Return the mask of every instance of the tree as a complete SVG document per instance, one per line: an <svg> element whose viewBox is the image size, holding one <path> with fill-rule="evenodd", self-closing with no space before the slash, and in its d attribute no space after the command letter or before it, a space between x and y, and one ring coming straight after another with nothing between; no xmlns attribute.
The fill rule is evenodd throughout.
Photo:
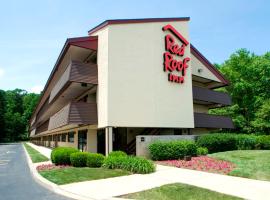
<svg viewBox="0 0 270 200"><path fill-rule="evenodd" d="M5 107L6 103L5 96L5 92L2 90L0 90L0 141L3 141L3 139L5 136L5 130L4 132L5 128Z"/></svg>
<svg viewBox="0 0 270 200"><path fill-rule="evenodd" d="M250 52L245 49L240 49L235 53L231 55L229 59L222 64L218 66L220 70L230 82L230 85L223 89L225 91L229 93L232 98L233 104L232 106L225 108L215 109L211 111L211 113L220 114L220 113L230 115L232 118L236 127L236 131L249 133L254 132L260 132L267 129L262 129L259 124L258 120L262 115L262 110L266 108L268 105L263 106L264 102L268 99L270 99L270 51L264 55L258 56Z"/></svg>
<svg viewBox="0 0 270 200"><path fill-rule="evenodd" d="M0 90L0 126L1 130L0 141L5 142L11 142L16 141L23 140L28 138L28 122L34 109L36 105L40 95L32 93L28 94L25 90L17 89L10 91L4 91Z"/></svg>

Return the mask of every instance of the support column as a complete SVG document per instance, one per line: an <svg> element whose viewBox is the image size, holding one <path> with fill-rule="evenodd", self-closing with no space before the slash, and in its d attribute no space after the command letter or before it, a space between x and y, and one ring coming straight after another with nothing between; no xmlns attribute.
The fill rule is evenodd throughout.
<svg viewBox="0 0 270 200"><path fill-rule="evenodd" d="M112 138L113 131L112 127L109 127L105 128L105 152L107 157L109 153L113 151L113 136Z"/></svg>

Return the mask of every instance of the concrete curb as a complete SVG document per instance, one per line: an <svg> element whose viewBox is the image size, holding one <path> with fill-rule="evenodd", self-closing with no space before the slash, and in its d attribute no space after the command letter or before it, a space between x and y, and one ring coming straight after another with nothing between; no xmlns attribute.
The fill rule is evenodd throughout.
<svg viewBox="0 0 270 200"><path fill-rule="evenodd" d="M32 161L24 145L22 144L26 155L27 161L31 174L35 181L47 189L60 195L70 198L78 200L97 200L92 198L77 195L70 192L64 190L54 183L51 182L46 179L40 175L36 169L36 167Z"/></svg>

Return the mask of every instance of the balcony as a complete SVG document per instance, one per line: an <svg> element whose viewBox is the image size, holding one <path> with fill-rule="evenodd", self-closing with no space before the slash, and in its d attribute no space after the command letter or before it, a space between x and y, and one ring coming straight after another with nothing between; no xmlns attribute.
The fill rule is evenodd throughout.
<svg viewBox="0 0 270 200"><path fill-rule="evenodd" d="M231 98L227 93L214 91L212 90L200 87L193 86L193 97L194 103L200 104L207 105L210 107L215 107L228 106L232 104Z"/></svg>
<svg viewBox="0 0 270 200"><path fill-rule="evenodd" d="M60 94L62 90L69 87L72 82L77 83L79 83L76 85L82 85L82 82L86 89L87 88L88 84L93 85L97 85L98 83L98 79L97 66L94 64L86 64L79 62L75 61L71 61L67 68L53 88L50 94L49 103L50 103L57 98L56 97Z"/></svg>
<svg viewBox="0 0 270 200"><path fill-rule="evenodd" d="M33 129L36 131L34 132L36 135L46 131L48 130L49 120L47 120L41 124L38 124L36 129ZM31 133L32 135L32 132Z"/></svg>
<svg viewBox="0 0 270 200"><path fill-rule="evenodd" d="M234 128L234 126L231 118L226 116L212 115L204 113L194 113L194 122L195 128L217 128L217 129L221 128L225 128L230 129Z"/></svg>
<svg viewBox="0 0 270 200"><path fill-rule="evenodd" d="M75 102L71 102L68 104L50 118L49 123L48 130L52 130L63 126L70 125L82 125L91 124L89 125L97 124L97 107L96 103Z"/></svg>

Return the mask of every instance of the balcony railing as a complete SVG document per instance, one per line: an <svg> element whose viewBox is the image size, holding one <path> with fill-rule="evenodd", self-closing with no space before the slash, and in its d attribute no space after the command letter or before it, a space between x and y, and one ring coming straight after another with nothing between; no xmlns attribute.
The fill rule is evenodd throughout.
<svg viewBox="0 0 270 200"><path fill-rule="evenodd" d="M93 124L97 124L97 107L96 103L75 102L70 102L58 112L51 117L50 117L48 130L52 130L66 125L72 124L79 125Z"/></svg>
<svg viewBox="0 0 270 200"><path fill-rule="evenodd" d="M193 97L194 101L200 102L204 102L204 103L212 105L217 104L227 106L232 104L231 99L231 98L227 93L214 91L209 89L193 86Z"/></svg>
<svg viewBox="0 0 270 200"><path fill-rule="evenodd" d="M53 100L66 85L71 82L83 83L96 85L98 83L97 66L94 64L86 64L79 62L75 61L71 61L67 68L58 81L55 85L50 94L49 102L50 104Z"/></svg>
<svg viewBox="0 0 270 200"><path fill-rule="evenodd" d="M226 116L212 115L204 113L194 113L194 122L195 128L226 128L230 129L234 128L234 126L231 118Z"/></svg>

